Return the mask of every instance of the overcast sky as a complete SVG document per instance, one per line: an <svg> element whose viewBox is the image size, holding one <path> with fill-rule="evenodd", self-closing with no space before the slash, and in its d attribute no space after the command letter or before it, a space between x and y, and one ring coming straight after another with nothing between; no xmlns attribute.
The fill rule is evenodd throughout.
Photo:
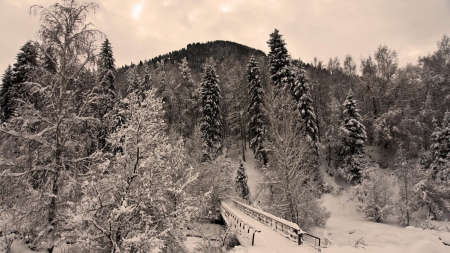
<svg viewBox="0 0 450 253"><path fill-rule="evenodd" d="M404 66L408 63L416 63L419 56L423 56L436 51L436 44L444 34L450 35L450 0L97 0L100 10L90 16L96 27L106 35L112 44L117 66L151 58L174 50L178 50L193 42L204 42L216 40L229 40L268 52L266 41L276 27L284 37L289 52L293 58L300 58L304 61L311 62L315 56L327 63L329 58L338 56L342 62L346 54L352 55L359 65L359 59L373 53L381 43L398 52L400 65ZM4 72L8 64L13 64L21 46L29 39L34 40L39 23L38 18L28 15L28 8L33 4L39 4L47 7L57 0L0 0L0 73Z"/></svg>

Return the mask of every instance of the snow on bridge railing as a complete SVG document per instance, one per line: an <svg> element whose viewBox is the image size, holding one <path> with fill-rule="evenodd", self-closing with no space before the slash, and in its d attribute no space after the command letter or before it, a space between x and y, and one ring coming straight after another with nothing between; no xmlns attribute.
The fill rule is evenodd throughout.
<svg viewBox="0 0 450 253"><path fill-rule="evenodd" d="M250 233L251 231L252 233L252 244L250 245L254 246L255 236L256 232L260 233L262 231L257 230L257 229L250 226L246 223L245 223L243 218L236 215L227 205L222 202L221 205L221 212L225 221L229 227L232 227L233 223L234 223L236 230L239 223L239 228L243 230L246 230L249 235Z"/></svg>
<svg viewBox="0 0 450 253"><path fill-rule="evenodd" d="M307 233L301 229L300 229L298 225L294 223L280 218L248 205L240 202L235 199L232 199L236 207L248 215L277 231L279 233L289 239L296 242L300 245L304 243L315 248L320 252L320 238ZM314 244L307 242L305 236L313 237Z"/></svg>

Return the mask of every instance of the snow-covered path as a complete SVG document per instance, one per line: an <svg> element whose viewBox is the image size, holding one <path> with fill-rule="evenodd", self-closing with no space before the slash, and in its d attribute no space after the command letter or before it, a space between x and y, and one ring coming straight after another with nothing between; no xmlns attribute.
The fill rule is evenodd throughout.
<svg viewBox="0 0 450 253"><path fill-rule="evenodd" d="M311 247L304 245L298 246L297 243L290 240L284 237L275 231L249 216L237 208L231 200L227 200L223 202L241 219L249 226L256 229L261 231L260 233L256 233L255 238L254 246L250 246L251 244L251 236L244 235L244 237L250 240L245 252L252 253L282 253L287 252L304 253L317 252ZM246 231L242 231L243 234Z"/></svg>

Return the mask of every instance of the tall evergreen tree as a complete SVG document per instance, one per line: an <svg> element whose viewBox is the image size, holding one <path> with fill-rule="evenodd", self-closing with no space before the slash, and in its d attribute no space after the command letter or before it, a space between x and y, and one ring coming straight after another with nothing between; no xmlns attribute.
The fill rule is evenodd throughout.
<svg viewBox="0 0 450 253"><path fill-rule="evenodd" d="M248 185L248 179L244 165L244 163L241 159L235 180L235 190L239 197L248 202L250 201L250 191Z"/></svg>
<svg viewBox="0 0 450 253"><path fill-rule="evenodd" d="M115 78L114 73L116 71L115 64L115 60L113 56L113 53L111 44L108 39L105 39L101 46L98 65L99 71L99 79L100 83L101 83L110 90L113 91L115 90L114 85Z"/></svg>
<svg viewBox="0 0 450 253"><path fill-rule="evenodd" d="M10 80L10 84L4 85L4 94L2 97L2 119L5 121L9 119L12 115L14 111L17 107L16 99L28 94L25 88L24 82L30 81L33 75L33 71L36 69L38 64L37 59L37 51L33 41L27 41L24 46L21 47L20 51L17 55L17 60L12 69L12 75ZM9 80L9 77L5 78Z"/></svg>
<svg viewBox="0 0 450 253"><path fill-rule="evenodd" d="M266 110L264 104L264 91L260 79L260 71L256 60L253 55L248 62L247 69L247 79L249 83L249 99L250 101L248 109L248 113L250 119L248 123L248 129L250 137L250 147L255 155L255 159L256 158L262 159L264 164L267 164L267 156L264 145L264 141L266 138L266 128L267 120L265 114Z"/></svg>
<svg viewBox="0 0 450 253"><path fill-rule="evenodd" d="M294 82L292 73L289 67L290 65L288 52L285 46L286 44L282 38L282 36L276 28L272 34L270 34L270 38L267 44L269 45L270 51L268 55L269 59L269 67L271 79L275 87L279 89L281 88L290 89Z"/></svg>
<svg viewBox="0 0 450 253"><path fill-rule="evenodd" d="M10 102L12 98L10 96L9 90L10 90L13 84L13 72L11 66L9 65L7 69L6 69L2 79L2 86L0 92L0 117L1 121L5 121L6 120L12 115L13 111L11 102Z"/></svg>
<svg viewBox="0 0 450 253"><path fill-rule="evenodd" d="M222 154L223 145L222 142L222 123L221 125L222 118L220 110L220 100L221 100L218 76L217 77L213 62L211 58L204 66L203 80L201 84L201 110L202 114L201 123L201 128L203 144L202 143L203 161L213 160L218 156Z"/></svg>
<svg viewBox="0 0 450 253"><path fill-rule="evenodd" d="M313 102L311 96L308 82L309 78L307 77L305 69L302 66L298 68L295 68L295 83L292 90L292 94L297 104L297 109L299 112L303 121L303 131L307 138L310 143L314 153L318 155L318 149L317 145L318 139L318 129L316 123L316 117L312 106Z"/></svg>
<svg viewBox="0 0 450 253"><path fill-rule="evenodd" d="M27 81L31 81L32 75L32 71L36 68L38 64L37 57L37 52L36 47L33 41L27 41L23 47L21 47L20 51L17 55L17 61L14 65L13 70L14 74L14 78L13 82L16 84L20 84Z"/></svg>
<svg viewBox="0 0 450 253"><path fill-rule="evenodd" d="M367 137L366 136L365 128L362 123L362 119L357 108L356 101L352 91L350 91L343 105L344 107L344 120L341 127L342 135L343 138L340 153L344 158L357 154L364 154L363 148Z"/></svg>
<svg viewBox="0 0 450 253"><path fill-rule="evenodd" d="M433 153L433 160L431 164L432 174L432 178L436 180L441 182L450 183L450 113L448 110L445 114L443 121L440 127L436 127L432 135L432 140L431 149Z"/></svg>
<svg viewBox="0 0 450 253"><path fill-rule="evenodd" d="M94 105L96 112L96 116L102 120L98 130L98 140L100 149L106 147L106 137L111 131L108 121L105 117L113 108L116 102L115 85L114 86L115 79L114 72L116 71L115 66L115 62L111 45L108 39L106 39L101 46L98 63L98 81L97 85L95 89L99 96L98 100Z"/></svg>

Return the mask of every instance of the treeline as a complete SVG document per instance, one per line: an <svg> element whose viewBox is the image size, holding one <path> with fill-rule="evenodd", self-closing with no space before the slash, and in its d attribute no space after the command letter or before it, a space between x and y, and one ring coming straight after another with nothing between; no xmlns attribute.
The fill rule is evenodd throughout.
<svg viewBox="0 0 450 253"><path fill-rule="evenodd" d="M341 64L338 58L330 59L326 67L320 59L308 64L291 58L282 35L276 30L268 37L269 54L235 43L223 41L191 44L185 49L116 69L111 42L86 22L87 15L97 8L96 4L81 4L73 0L65 0L49 7L33 6L30 10L42 18L38 41L29 41L20 50L16 63L4 72L0 94L2 124L0 128L0 172L2 201L0 207L16 230L27 233L35 246L46 241L46 252L52 252L54 247L74 236L86 250L145 252L157 247L164 252L182 252L186 222L218 219L220 201L236 191L240 197L251 202L261 193L262 207L271 213L299 224L304 229L325 224L330 214L319 204L321 195L334 189L321 177L321 158L325 158L328 172L354 185L363 210L369 218L379 221L396 212L401 224L408 224L414 212L425 208L433 219L443 219L449 208L450 117L448 113L448 85L450 81L450 39L444 36L435 53L420 58L417 64L399 68L396 51L382 46L358 64L348 55ZM367 144L378 146L396 159L395 169L402 184L400 196L395 205L386 197L389 187L375 169L378 165L365 153ZM232 184L233 171L239 168L227 158L238 154L244 160L246 147L252 149L264 179L254 197L249 194L244 167L241 162L235 188ZM101 37L103 42L98 54L94 49Z"/></svg>

